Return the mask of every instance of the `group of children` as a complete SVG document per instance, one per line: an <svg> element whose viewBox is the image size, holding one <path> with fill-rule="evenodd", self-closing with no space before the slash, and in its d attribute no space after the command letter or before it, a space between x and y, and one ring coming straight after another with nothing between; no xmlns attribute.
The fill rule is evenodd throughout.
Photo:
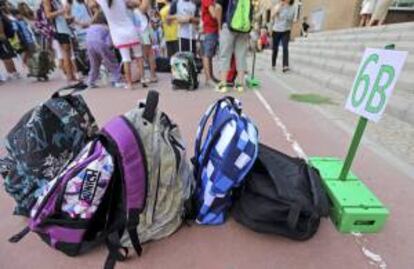
<svg viewBox="0 0 414 269"><path fill-rule="evenodd" d="M4 64L9 78L20 78L13 60L19 55L26 66L29 59L36 51L42 49L53 50L53 55L70 83L74 80L78 81L77 71L77 61L75 54L80 57L86 55L85 62L89 62L89 72L86 82L90 88L96 87L101 71L101 64L110 73L112 86L119 87L132 88L132 83L140 81L144 87L149 83L157 82L155 56L162 52L162 34L158 11L150 9L150 4L148 0L132 0L122 1L94 0L86 2L82 0L69 0L65 2L58 0L43 0L35 14L25 2L19 3L17 9L7 1L0 0L0 58ZM65 59L69 47L70 60L74 75L68 76ZM150 79L144 79L144 59L146 59L150 70ZM64 22L70 29L69 36L61 29L60 18L64 18ZM117 59L120 59L123 67L124 79L122 77L122 69ZM77 54L75 50L84 50L85 54ZM63 7L61 11L58 7Z"/></svg>
<svg viewBox="0 0 414 269"><path fill-rule="evenodd" d="M34 14L28 5L25 2L19 3L17 7L12 6L8 1L0 1L0 58L3 62L8 76L0 75L0 81L3 82L9 78L20 78L20 74L17 70L13 60L17 55L21 55L23 63L26 66L31 55L36 51L37 43L37 39L33 30L34 22Z"/></svg>

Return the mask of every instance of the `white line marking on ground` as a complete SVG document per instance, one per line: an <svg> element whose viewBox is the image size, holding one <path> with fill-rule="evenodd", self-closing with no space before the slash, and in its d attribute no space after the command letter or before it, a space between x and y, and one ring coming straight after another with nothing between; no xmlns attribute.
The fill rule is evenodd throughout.
<svg viewBox="0 0 414 269"><path fill-rule="evenodd" d="M287 141L291 144L292 148L297 155L301 158L308 160L308 158L306 154L297 141L296 141L288 130L286 126L276 114L269 104L265 99L262 94L258 91L254 91L259 100L263 105L272 118L276 124L282 131Z"/></svg>
<svg viewBox="0 0 414 269"><path fill-rule="evenodd" d="M294 139L292 135L288 130L286 126L276 114L275 112L263 96L259 91L254 91L259 100L264 106L276 124L282 131L287 141L291 144L292 148L298 156L308 161L308 157L298 142ZM363 255L368 258L370 264L375 266L381 269L387 269L387 265L384 259L380 255L375 253L367 248L368 241L369 240L360 233L350 233L354 236L355 241L360 248ZM274 81L290 92L297 92L291 87L285 83L280 80ZM322 109L316 109L322 113Z"/></svg>

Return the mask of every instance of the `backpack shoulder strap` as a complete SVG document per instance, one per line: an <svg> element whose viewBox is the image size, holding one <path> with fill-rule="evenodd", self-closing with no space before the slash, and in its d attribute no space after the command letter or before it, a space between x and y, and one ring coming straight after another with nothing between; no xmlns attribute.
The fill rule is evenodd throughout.
<svg viewBox="0 0 414 269"><path fill-rule="evenodd" d="M230 96L226 96L210 106L205 113L201 119L197 131L195 146L195 156L197 157L201 153L201 149L202 141L205 129L207 122L213 114L213 113L217 111L217 110L223 102L226 102L232 106L236 111L239 115L241 112L241 105L234 98Z"/></svg>
<svg viewBox="0 0 414 269"><path fill-rule="evenodd" d="M127 119L121 116L119 116L110 121L103 129L104 134L116 148L117 162L125 188L127 215L127 219L126 228L130 236L133 245L138 255L140 255L142 251L137 232L137 227L139 224L139 214L141 213L145 206L147 191L147 169L144 148L138 135Z"/></svg>

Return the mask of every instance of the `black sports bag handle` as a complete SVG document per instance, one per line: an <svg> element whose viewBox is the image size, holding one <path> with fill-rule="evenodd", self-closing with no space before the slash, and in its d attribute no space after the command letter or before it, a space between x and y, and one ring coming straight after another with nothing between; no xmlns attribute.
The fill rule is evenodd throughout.
<svg viewBox="0 0 414 269"><path fill-rule="evenodd" d="M154 119L156 110L158 105L159 99L159 94L157 91L151 90L150 90L147 95L145 106L143 114L143 118L147 120L152 123Z"/></svg>
<svg viewBox="0 0 414 269"><path fill-rule="evenodd" d="M232 96L227 96L223 98L222 97L221 102L223 101L227 101L227 103L231 104L231 105L236 111L240 116L242 110L240 106L236 103L236 99Z"/></svg>
<svg viewBox="0 0 414 269"><path fill-rule="evenodd" d="M325 193L321 185L319 171L307 164L306 166L307 170L308 177L312 193L314 206L315 206L321 216L327 216L329 213L329 209L330 207L329 202Z"/></svg>
<svg viewBox="0 0 414 269"><path fill-rule="evenodd" d="M78 82L77 84L66 86L59 89L55 92L52 94L52 98L56 98L68 96L72 95L77 92L80 91L84 90L88 87L85 83L81 82ZM62 94L62 92L70 90L69 93L66 94Z"/></svg>

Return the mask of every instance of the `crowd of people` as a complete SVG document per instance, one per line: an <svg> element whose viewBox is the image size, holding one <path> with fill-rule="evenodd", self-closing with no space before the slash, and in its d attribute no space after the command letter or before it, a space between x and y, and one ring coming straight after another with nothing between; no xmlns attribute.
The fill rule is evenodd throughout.
<svg viewBox="0 0 414 269"><path fill-rule="evenodd" d="M42 0L37 10L32 10L23 1L15 7L6 0L0 0L0 57L8 74L1 75L0 80L17 79L23 76L17 71L14 59L19 56L26 69L28 60L39 48L51 50L59 68L69 84L84 81L90 88L99 87L97 82L103 71L110 75L111 85L118 88L122 87L130 89L137 86L132 83L139 82L143 87L158 81L156 61L156 57L169 58L179 51L191 51L195 58L202 58L206 84L215 87L218 92L226 92L232 88L238 91L244 91L244 80L247 69L246 59L252 35L229 30L228 16L229 0L203 0L199 3L193 0L167 0L162 4L155 4L147 0ZM272 10L273 25L272 30L272 43L266 28L252 29L258 36L254 45L259 50L270 47L273 43L272 67L275 67L279 44L283 45L283 71L289 70L287 50L294 13L293 0L281 0ZM217 78L213 69L213 58L217 55L221 75ZM86 74L79 63L86 59L89 64ZM238 75L231 85L228 78L230 72ZM149 69L149 76L145 75L147 68Z"/></svg>

